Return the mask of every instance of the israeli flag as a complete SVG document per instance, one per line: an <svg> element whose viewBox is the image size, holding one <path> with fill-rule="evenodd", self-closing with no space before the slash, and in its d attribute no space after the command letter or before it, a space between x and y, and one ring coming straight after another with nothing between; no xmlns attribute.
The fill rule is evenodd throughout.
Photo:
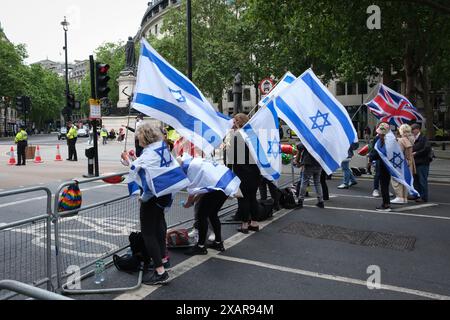
<svg viewBox="0 0 450 320"><path fill-rule="evenodd" d="M279 130L279 121L273 100L264 108L260 109L240 131L239 131L247 145L252 156L256 161L262 176L266 178L270 181L275 181L280 178L281 166L281 156L282 158Z"/></svg>
<svg viewBox="0 0 450 320"><path fill-rule="evenodd" d="M348 113L344 107L327 89L320 81L310 68L290 85L280 93L275 99L278 116L288 124L290 128L295 131L309 152L321 165L327 174L331 174L337 170L341 165L342 161L347 158L350 145L358 141L358 137Z"/></svg>
<svg viewBox="0 0 450 320"><path fill-rule="evenodd" d="M184 172L176 160L172 156L166 143L161 141L148 145L144 150L141 156L132 163L128 179L128 184L130 195L142 191L141 199L145 202L154 196L159 197L177 192L185 188L189 185L189 181Z"/></svg>
<svg viewBox="0 0 450 320"><path fill-rule="evenodd" d="M258 104L261 108L265 106L275 97L283 90L286 88L296 80L296 78L292 73L288 71L279 82L272 91L268 92L270 93L264 97Z"/></svg>
<svg viewBox="0 0 450 320"><path fill-rule="evenodd" d="M133 108L145 114L170 125L180 134L208 154L212 153L215 148L219 147L232 125L230 118L216 111L199 90L190 80L172 66L152 48L146 40L142 38L141 45L141 51L136 85L133 103Z"/></svg>
<svg viewBox="0 0 450 320"><path fill-rule="evenodd" d="M239 178L228 168L224 165L211 161L200 158L192 158L189 154L185 153L182 158L182 167L190 182L189 186L187 188L188 193L192 195L195 194L202 194L219 190L224 192L228 196L234 196L238 193L241 182Z"/></svg>
<svg viewBox="0 0 450 320"><path fill-rule="evenodd" d="M389 172L390 172L392 178L399 183L405 186L412 195L419 197L419 193L414 189L414 181L407 161L393 133L389 131L389 133L385 135L385 142L384 146L379 139L375 145L375 150L377 151Z"/></svg>

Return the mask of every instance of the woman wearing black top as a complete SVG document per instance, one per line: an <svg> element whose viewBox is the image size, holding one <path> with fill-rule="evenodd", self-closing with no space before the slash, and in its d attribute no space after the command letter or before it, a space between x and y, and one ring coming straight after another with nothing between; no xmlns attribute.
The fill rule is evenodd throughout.
<svg viewBox="0 0 450 320"><path fill-rule="evenodd" d="M245 125L249 120L248 116L244 114L237 114L234 118L233 130L231 133L230 142L228 146L227 163L232 169L234 173L238 176L241 181L240 188L244 198L238 198L238 212L237 216L241 217L242 224L238 231L246 234L250 231L259 231L259 224L252 219L257 215L258 206L257 197L257 191L261 181L261 176L260 171L254 160L251 156L248 148L238 131L245 126Z"/></svg>

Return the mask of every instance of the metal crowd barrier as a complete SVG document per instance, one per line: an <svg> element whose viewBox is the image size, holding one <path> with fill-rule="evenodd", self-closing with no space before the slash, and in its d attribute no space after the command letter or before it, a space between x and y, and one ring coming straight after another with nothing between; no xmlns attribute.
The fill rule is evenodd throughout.
<svg viewBox="0 0 450 320"><path fill-rule="evenodd" d="M60 185L55 193L53 211L51 204L52 195L48 188L39 187L0 193L0 198L8 196L44 190L47 194L47 210L46 214L0 227L0 240L3 245L0 250L0 279L11 279L32 284L37 287L47 283L47 290L54 291L52 279L56 278L56 287L58 292L69 293L109 293L136 289L140 286L142 278L142 271L139 275L137 285L129 288L123 288L96 290L72 290L64 280L72 276L70 267L74 266L80 270L78 281L90 276L94 273L93 267L98 260L108 260L108 266L112 264L112 256L126 249L129 245L128 237L131 232L140 230L139 221L139 203L136 197L130 197L125 189L123 196L85 206L75 210L66 212L58 212L59 198L65 188L78 182L79 185L95 182L120 175L125 177L129 172L124 172L78 181L67 181ZM173 228L187 223L194 220L194 209L185 209L182 204L187 198L187 192L180 192L175 196L174 204L166 216L168 228ZM220 217L235 211L237 204L237 200L228 200L220 212ZM283 175L279 186L286 186L294 181L294 170L291 175ZM56 272L52 275L52 263L56 265ZM54 235L54 242L52 246L52 231Z"/></svg>
<svg viewBox="0 0 450 320"><path fill-rule="evenodd" d="M52 281L52 256L51 237L52 229L51 225L52 219L51 203L52 197L51 191L47 188L43 187L36 187L4 192L0 193L0 198L22 194L28 194L43 191L46 193L46 213L35 217L12 223L0 227L0 279L6 279L17 280L37 287L45 284L48 291L53 290ZM18 294L11 294L4 296L0 295L0 299L5 299L13 297Z"/></svg>
<svg viewBox="0 0 450 320"><path fill-rule="evenodd" d="M43 300L74 300L64 296L45 290L32 286L28 285L24 283L12 280L0 280L0 289L4 289L6 290L15 292L16 294L20 294L34 299Z"/></svg>

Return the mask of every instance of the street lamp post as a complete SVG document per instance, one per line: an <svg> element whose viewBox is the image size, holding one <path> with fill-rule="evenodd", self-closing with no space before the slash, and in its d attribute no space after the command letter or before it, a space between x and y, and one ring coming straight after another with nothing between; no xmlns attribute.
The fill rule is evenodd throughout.
<svg viewBox="0 0 450 320"><path fill-rule="evenodd" d="M65 54L65 78L66 88L65 92L66 100L66 104L67 120L71 120L71 116L69 112L69 94L70 92L68 74L68 59L67 38L67 34L69 23L66 19L66 17L64 17L64 21L60 23L63 27L64 32L65 36L65 44L64 48Z"/></svg>

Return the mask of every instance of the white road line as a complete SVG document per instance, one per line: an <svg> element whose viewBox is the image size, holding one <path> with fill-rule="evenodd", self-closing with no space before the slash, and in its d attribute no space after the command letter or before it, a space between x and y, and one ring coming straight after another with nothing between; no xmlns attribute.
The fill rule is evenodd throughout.
<svg viewBox="0 0 450 320"><path fill-rule="evenodd" d="M2 208L19 204L31 202L45 199L48 197L44 196L40 196L42 197L37 197L28 199L11 202L3 204L0 204L0 208ZM82 192L91 190L96 189L110 187L115 185L101 185L99 186L91 187L89 188L81 189ZM54 198L54 196L51 197Z"/></svg>
<svg viewBox="0 0 450 320"><path fill-rule="evenodd" d="M341 282L357 285L363 286L367 288L367 281L345 277L308 271L299 269L290 268L251 260L243 259L220 255L221 256L217 255L212 258L244 264L251 265L274 270L284 272L292 273L310 277L323 279L332 281ZM389 285L381 284L380 290L392 291L405 294L414 295L431 299L442 300L450 300L450 296L448 296L412 289Z"/></svg>
<svg viewBox="0 0 450 320"><path fill-rule="evenodd" d="M6 223L0 223L0 227L6 226L8 224Z"/></svg>
<svg viewBox="0 0 450 320"><path fill-rule="evenodd" d="M364 209L350 208L334 207L326 206L325 209L329 209L347 211L352 211L363 212L380 214L395 215L405 216L414 217L430 218L435 219L450 220L450 217L438 216L423 215L415 214L402 213L393 211L389 212L382 212L374 210ZM303 207L307 207L316 208L316 206L312 206L306 205Z"/></svg>
<svg viewBox="0 0 450 320"><path fill-rule="evenodd" d="M401 212L411 210L424 209L422 208L433 207L438 206L438 204L432 203L428 203L430 204L426 204L411 206L402 207L400 208L392 210L396 212Z"/></svg>
<svg viewBox="0 0 450 320"><path fill-rule="evenodd" d="M221 253L214 250L209 250L208 255L202 256L194 256L186 260L172 268L170 272L170 281L180 276L201 264L216 256ZM143 285L142 287L134 291L129 292L121 295L115 298L115 300L141 300L145 298L151 294L159 288L159 286L149 286ZM225 241L223 245L227 248L230 248L238 244L247 238L252 235L252 233L246 234L239 233L234 235ZM294 210L283 210L274 215L272 220L264 222L260 224L260 228L262 229L293 211Z"/></svg>

